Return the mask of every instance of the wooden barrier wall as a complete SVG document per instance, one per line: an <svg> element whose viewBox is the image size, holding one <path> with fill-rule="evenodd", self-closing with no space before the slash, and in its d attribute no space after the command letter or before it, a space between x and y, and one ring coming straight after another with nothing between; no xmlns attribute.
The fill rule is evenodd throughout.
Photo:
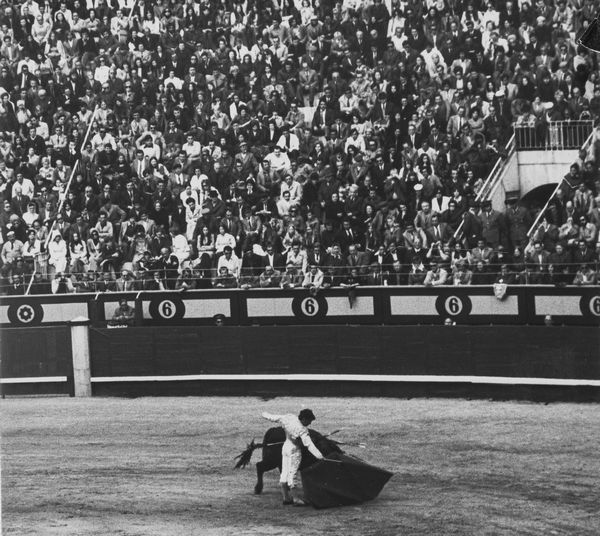
<svg viewBox="0 0 600 536"><path fill-rule="evenodd" d="M42 394L46 393L61 394L70 394L72 390L72 359L70 331L68 326L54 326L50 327L24 328L15 329L3 327L0 339L0 384L3 394Z"/></svg>
<svg viewBox="0 0 600 536"><path fill-rule="evenodd" d="M588 393L584 398L600 400L600 332L594 327L444 326L261 326L257 327L231 327L92 329L92 390L96 394L240 394L255 395L302 394L321 395L348 394L359 395L430 396L457 393L463 396L491 396L536 398L531 393L535 390L560 390L559 398L564 399L566 390ZM516 386L522 391L520 396L513 394Z"/></svg>
<svg viewBox="0 0 600 536"><path fill-rule="evenodd" d="M359 287L353 294L344 289L332 289L321 291L314 296L302 289L292 290L265 289L259 290L217 290L174 292L109 293L92 295L80 294L54 296L4 297L0 299L0 325L16 327L60 324L84 315L99 325L105 324L112 316L120 298L125 297L136 306L138 313L138 325L163 325L182 326L213 325L216 315L222 315L227 325L281 325L358 324L393 325L440 324L448 317L462 325L542 325L546 315L552 315L557 325L600 325L600 287L509 287L501 298L495 297L492 286L480 287L442 287L437 289L418 287Z"/></svg>

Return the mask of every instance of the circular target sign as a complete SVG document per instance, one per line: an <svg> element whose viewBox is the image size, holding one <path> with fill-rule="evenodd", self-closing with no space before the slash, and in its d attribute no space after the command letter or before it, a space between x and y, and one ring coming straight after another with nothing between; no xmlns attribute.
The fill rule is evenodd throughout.
<svg viewBox="0 0 600 536"><path fill-rule="evenodd" d="M185 306L182 300L175 298L154 298L150 303L149 308L149 312L152 318L156 320L164 320L168 321L183 318L185 314Z"/></svg>
<svg viewBox="0 0 600 536"><path fill-rule="evenodd" d="M580 309L584 317L600 320L600 295L589 292L585 292L581 298L580 303Z"/></svg>
<svg viewBox="0 0 600 536"><path fill-rule="evenodd" d="M471 313L472 305L470 298L467 296L461 296L454 294L441 294L436 301L436 309L440 315L455 318L466 317Z"/></svg>
<svg viewBox="0 0 600 536"><path fill-rule="evenodd" d="M295 316L302 318L311 319L322 318L326 316L328 308L327 300L321 296L311 296L298 297L294 298L292 304L292 309Z"/></svg>
<svg viewBox="0 0 600 536"><path fill-rule="evenodd" d="M22 326L28 326L39 325L42 321L44 314L43 308L39 303L31 302L17 302L19 303L14 303L9 306L7 315L11 323Z"/></svg>

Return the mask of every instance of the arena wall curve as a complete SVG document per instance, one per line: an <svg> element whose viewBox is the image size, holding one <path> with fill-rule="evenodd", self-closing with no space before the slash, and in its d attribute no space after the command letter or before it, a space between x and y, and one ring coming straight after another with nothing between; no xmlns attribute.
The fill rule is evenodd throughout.
<svg viewBox="0 0 600 536"><path fill-rule="evenodd" d="M274 396L285 394L376 396L454 396L564 400L600 400L600 289L537 287L511 288L501 300L489 287L450 288L442 290L363 286L353 295L344 290L333 289L313 295L305 291L206 291L126 294L138 312L138 325L117 330L107 324L121 294L3 298L0 302L0 319L3 326L0 383L4 394L33 393L75 394L68 323L75 318L89 318L91 394L117 396L231 394ZM543 325L546 314L552 314L554 326ZM225 325L215 326L214 317L221 314ZM451 318L457 325L443 326L444 319Z"/></svg>

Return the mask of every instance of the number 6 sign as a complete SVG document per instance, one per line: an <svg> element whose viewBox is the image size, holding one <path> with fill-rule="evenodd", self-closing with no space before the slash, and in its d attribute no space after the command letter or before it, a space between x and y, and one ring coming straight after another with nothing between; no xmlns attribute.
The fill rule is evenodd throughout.
<svg viewBox="0 0 600 536"><path fill-rule="evenodd" d="M472 304L470 298L465 295L450 294L446 293L439 296L436 301L436 309L441 316L454 318L465 317L469 315L472 308Z"/></svg>
<svg viewBox="0 0 600 536"><path fill-rule="evenodd" d="M308 295L310 296L295 297L292 302L292 309L295 316L298 317L308 319L314 319L326 317L328 307L326 298L320 296L316 296Z"/></svg>
<svg viewBox="0 0 600 536"><path fill-rule="evenodd" d="M156 320L166 320L166 321L183 318L185 311L185 305L179 298L154 298L150 303L149 308L149 312L152 318Z"/></svg>

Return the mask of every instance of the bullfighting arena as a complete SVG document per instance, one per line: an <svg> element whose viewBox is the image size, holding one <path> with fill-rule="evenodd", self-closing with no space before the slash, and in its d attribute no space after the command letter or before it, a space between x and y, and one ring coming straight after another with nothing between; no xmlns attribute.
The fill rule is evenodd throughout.
<svg viewBox="0 0 600 536"><path fill-rule="evenodd" d="M597 535L600 530L600 459L597 454L600 423L597 405L440 400L285 398L263 400L256 398L100 398L9 398L1 401L3 535L70 535L175 536L198 535L463 535ZM396 473L375 501L358 506L324 510L281 506L276 472L266 473L264 495L254 495L254 463L260 459L260 451L255 452L251 469L233 470L234 458L252 437L260 441L269 424L260 418L261 411L296 411L303 406L312 408L318 416L313 428L325 433L340 429L335 438L352 444L343 447L346 451Z"/></svg>

